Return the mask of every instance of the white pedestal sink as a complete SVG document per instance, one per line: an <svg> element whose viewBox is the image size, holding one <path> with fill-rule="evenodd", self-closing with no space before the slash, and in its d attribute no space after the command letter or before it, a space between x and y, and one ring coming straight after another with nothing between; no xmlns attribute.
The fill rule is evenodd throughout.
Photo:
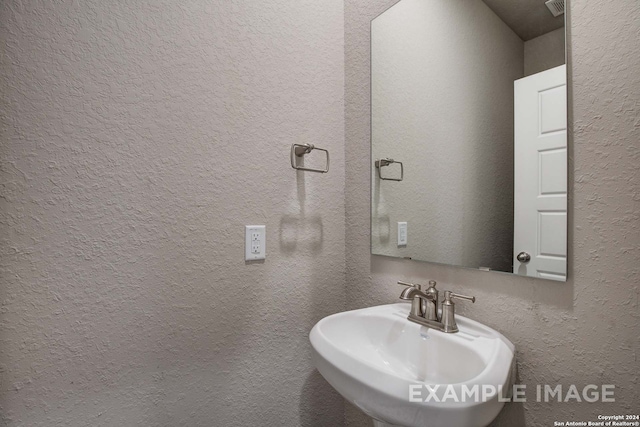
<svg viewBox="0 0 640 427"><path fill-rule="evenodd" d="M402 303L373 307L330 315L318 322L309 334L314 353L314 363L321 374L340 394L375 420L376 426L393 425L405 427L482 427L487 425L498 415L504 404L500 396L507 396L514 380L515 346L497 331L465 317L455 316L460 330L456 333L445 333L424 327L406 320L411 305Z"/></svg>

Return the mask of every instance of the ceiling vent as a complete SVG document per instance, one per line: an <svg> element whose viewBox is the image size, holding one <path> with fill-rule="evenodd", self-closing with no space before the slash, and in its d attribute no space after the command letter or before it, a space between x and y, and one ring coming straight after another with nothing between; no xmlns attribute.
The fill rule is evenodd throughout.
<svg viewBox="0 0 640 427"><path fill-rule="evenodd" d="M555 18L565 13L565 0L549 0L545 2L545 3Z"/></svg>

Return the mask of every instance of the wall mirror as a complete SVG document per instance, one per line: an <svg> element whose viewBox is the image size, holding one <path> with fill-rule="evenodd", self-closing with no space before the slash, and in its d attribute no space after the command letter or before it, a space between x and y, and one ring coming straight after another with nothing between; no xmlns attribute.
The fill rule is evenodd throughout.
<svg viewBox="0 0 640 427"><path fill-rule="evenodd" d="M411 259L562 281L566 280L567 224L567 143L565 25L564 0L401 0L371 22L372 157L371 248L373 254Z"/></svg>

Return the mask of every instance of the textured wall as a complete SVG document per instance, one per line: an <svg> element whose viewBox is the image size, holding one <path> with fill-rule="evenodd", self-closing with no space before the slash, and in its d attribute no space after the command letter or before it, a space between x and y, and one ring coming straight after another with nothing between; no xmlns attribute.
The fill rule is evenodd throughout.
<svg viewBox="0 0 640 427"><path fill-rule="evenodd" d="M5 1L0 3L1 74L1 203L0 426L255 426L341 425L343 401L311 366L308 333L316 320L344 308L344 104L343 5L341 1L104 1ZM296 173L289 165L289 144L306 141L331 150L333 168L328 175ZM244 224L267 224L267 261L256 264L244 263Z"/></svg>
<svg viewBox="0 0 640 427"><path fill-rule="evenodd" d="M604 413L637 413L640 394L638 386L640 341L638 326L640 319L639 259L640 255L640 185L638 171L640 160L640 53L636 36L640 31L640 4L635 0L601 3L584 0L573 0L570 5L569 42L569 109L573 132L570 136L569 280L562 284L496 273L489 273L369 255L369 205L370 165L366 153L369 143L369 21L392 4L395 0L346 0L345 4L346 132L347 292L350 309L396 301L399 294L398 278L420 282L435 278L442 289L453 289L478 296L475 305L459 304L459 311L505 333L517 346L519 381L532 387L539 383L616 384L616 402L604 404L537 403L531 395L527 404L509 404L493 425L498 426L549 426L556 420L584 419ZM346 407L346 421L349 426L370 425L370 421L351 406Z"/></svg>
<svg viewBox="0 0 640 427"><path fill-rule="evenodd" d="M482 0L403 0L372 21L372 152L375 159L389 157L403 162L405 170L403 182L381 181L373 167L372 246L374 253L473 267L483 266L502 271L512 271L513 245L513 184L514 80L523 77L524 43ZM397 247L397 221L408 221L408 246ZM396 165L384 168L384 175L399 175Z"/></svg>
<svg viewBox="0 0 640 427"><path fill-rule="evenodd" d="M565 64L565 29L561 28L530 40L524 43L524 75L527 76L559 66Z"/></svg>

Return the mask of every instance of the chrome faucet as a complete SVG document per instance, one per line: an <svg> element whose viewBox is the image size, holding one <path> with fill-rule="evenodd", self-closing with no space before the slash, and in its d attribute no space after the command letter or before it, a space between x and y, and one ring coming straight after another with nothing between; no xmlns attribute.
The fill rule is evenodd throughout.
<svg viewBox="0 0 640 427"><path fill-rule="evenodd" d="M400 299L412 301L410 313L407 319L424 326L448 333L454 333L459 331L455 319L455 306L454 299L465 299L475 303L475 297L471 297L454 293L450 291L445 291L441 309L439 312L439 292L436 288L436 281L430 281L427 289L423 292L421 285L398 281L399 285L407 286L400 295Z"/></svg>

